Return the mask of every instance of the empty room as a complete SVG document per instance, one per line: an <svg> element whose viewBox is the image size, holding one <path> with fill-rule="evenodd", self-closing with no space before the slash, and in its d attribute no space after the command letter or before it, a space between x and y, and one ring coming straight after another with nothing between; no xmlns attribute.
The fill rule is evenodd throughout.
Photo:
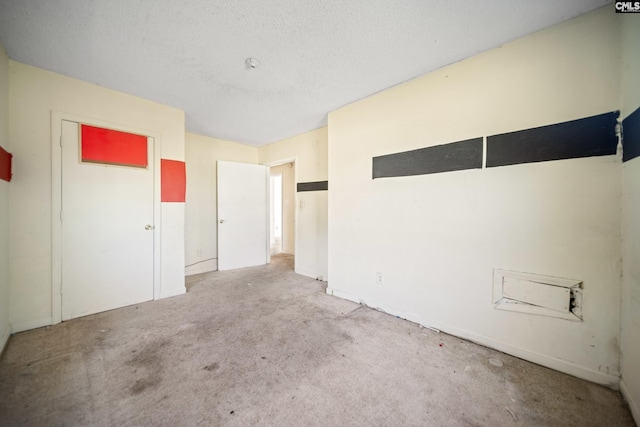
<svg viewBox="0 0 640 427"><path fill-rule="evenodd" d="M0 426L232 425L636 426L640 419L640 3L599 0L536 1L248 1L0 0Z"/></svg>

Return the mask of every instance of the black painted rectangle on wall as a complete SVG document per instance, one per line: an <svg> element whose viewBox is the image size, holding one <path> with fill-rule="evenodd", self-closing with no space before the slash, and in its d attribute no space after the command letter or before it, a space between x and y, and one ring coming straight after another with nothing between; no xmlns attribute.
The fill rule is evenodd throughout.
<svg viewBox="0 0 640 427"><path fill-rule="evenodd" d="M468 140L428 147L420 149L380 156L373 158L373 179L387 177L396 177L420 175L462 170L482 168L483 150L483 141L481 137Z"/></svg>
<svg viewBox="0 0 640 427"><path fill-rule="evenodd" d="M616 126L619 112L616 111L586 118L540 127L502 134L487 137L487 150L486 167L493 167L527 163L616 154L618 139L616 133Z"/></svg>
<svg viewBox="0 0 640 427"><path fill-rule="evenodd" d="M328 190L328 181L319 181L317 182L312 182L298 183L297 186L297 192L314 191L319 191Z"/></svg>
<svg viewBox="0 0 640 427"><path fill-rule="evenodd" d="M623 144L623 162L628 161L640 156L640 107L623 120L622 124L623 138L622 136Z"/></svg>

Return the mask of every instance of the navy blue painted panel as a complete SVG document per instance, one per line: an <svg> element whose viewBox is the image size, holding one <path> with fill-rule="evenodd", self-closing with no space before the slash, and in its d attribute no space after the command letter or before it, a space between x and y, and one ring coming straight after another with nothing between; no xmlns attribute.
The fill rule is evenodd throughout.
<svg viewBox="0 0 640 427"><path fill-rule="evenodd" d="M373 158L373 178L410 176L471 169L482 168L483 144L482 137L468 140L435 146L404 152L380 156Z"/></svg>
<svg viewBox="0 0 640 427"><path fill-rule="evenodd" d="M540 127L491 136L487 137L487 154L486 167L493 167L527 163L616 154L618 139L616 133L616 126L619 112L617 111L586 118Z"/></svg>
<svg viewBox="0 0 640 427"><path fill-rule="evenodd" d="M298 183L297 186L297 192L312 191L319 191L328 190L328 181L320 181L318 182L312 182Z"/></svg>
<svg viewBox="0 0 640 427"><path fill-rule="evenodd" d="M637 157L640 156L640 107L633 112L633 113L623 120L622 124L623 128L623 161L625 162Z"/></svg>

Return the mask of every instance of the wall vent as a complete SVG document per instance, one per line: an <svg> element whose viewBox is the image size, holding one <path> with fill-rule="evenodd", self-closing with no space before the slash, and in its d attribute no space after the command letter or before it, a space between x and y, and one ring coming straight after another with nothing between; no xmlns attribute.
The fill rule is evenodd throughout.
<svg viewBox="0 0 640 427"><path fill-rule="evenodd" d="M576 321L582 321L582 281L578 280L553 277L498 269L494 269L493 278L493 302L496 309L512 311L553 317Z"/></svg>

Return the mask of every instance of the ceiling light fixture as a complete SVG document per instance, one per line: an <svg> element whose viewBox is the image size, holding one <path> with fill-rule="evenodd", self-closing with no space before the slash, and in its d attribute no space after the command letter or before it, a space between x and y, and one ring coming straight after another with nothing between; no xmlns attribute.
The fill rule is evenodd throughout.
<svg viewBox="0 0 640 427"><path fill-rule="evenodd" d="M259 67L260 63L257 59L253 58L247 58L245 62L248 67L254 69Z"/></svg>

